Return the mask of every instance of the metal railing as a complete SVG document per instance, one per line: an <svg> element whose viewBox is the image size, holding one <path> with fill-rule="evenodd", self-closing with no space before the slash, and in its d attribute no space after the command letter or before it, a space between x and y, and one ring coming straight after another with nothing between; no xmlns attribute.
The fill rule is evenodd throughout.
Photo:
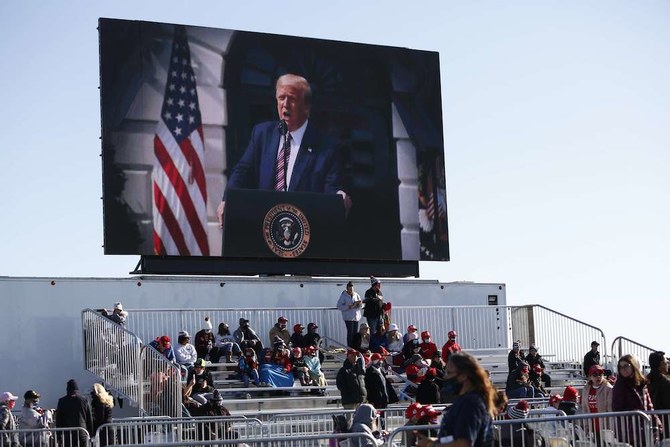
<svg viewBox="0 0 670 447"><path fill-rule="evenodd" d="M140 353L142 348L142 340L137 336L98 312L90 309L84 309L82 313L82 321L84 356L84 368L102 380L106 386L112 388L120 395L128 399L133 403L139 402L142 394L139 384L141 373Z"/></svg>
<svg viewBox="0 0 670 447"><path fill-rule="evenodd" d="M180 417L182 413L182 388L181 371L179 367L165 358L163 354L148 346L144 346L141 351L141 380L140 384L142 391L141 409L144 414L152 416L161 416Z"/></svg>
<svg viewBox="0 0 670 447"><path fill-rule="evenodd" d="M527 419L497 420L493 422L494 430L494 446L531 447L537 445L540 438L545 442L541 445L566 447L573 446L600 446L627 445L641 447L653 447L657 441L650 416L638 411L591 414L583 414L571 416L555 416ZM400 441L401 437L405 438L408 432L440 428L436 425L424 426L402 426L390 433L386 445L391 446Z"/></svg>
<svg viewBox="0 0 670 447"><path fill-rule="evenodd" d="M14 447L18 446L29 447L50 447L56 445L60 447L87 447L91 446L89 434L84 428L78 427L74 428L54 428L32 429L0 430L0 447Z"/></svg>
<svg viewBox="0 0 670 447"><path fill-rule="evenodd" d="M204 327L204 318L208 315L215 333L220 322L227 322L232 330L236 329L238 320L243 317L250 320L264 344L269 342L267 334L281 314L288 318L290 327L295 323L316 322L325 344L340 345L329 340L344 340L346 331L339 310L331 308L240 309L160 309L130 310L127 322L127 330L95 311L88 309L82 311L86 369L102 379L110 387L138 404L141 414L152 415L164 414L176 417L181 415L181 383L178 369L156 351L142 346L141 340L151 340L163 334L174 336L179 330L187 330L193 334ZM523 347L535 342L547 360L554 362L581 363L583 354L594 339L606 347L603 330L539 305L524 306L459 306L393 307L391 319L403 329L410 324L430 330L436 344L440 347L450 329L459 331L459 342L464 350L489 350L498 354L509 348L512 340L521 340Z"/></svg>
<svg viewBox="0 0 670 447"><path fill-rule="evenodd" d="M602 356L606 358L607 352L606 339L603 331L596 327L540 305L528 305L511 307L511 334L513 340L520 340L522 346L527 348L531 343L535 343L538 349L545 359L553 362L582 363L584 354L588 351L592 341L598 341L603 348Z"/></svg>
<svg viewBox="0 0 670 447"><path fill-rule="evenodd" d="M635 356L640 360L640 364L643 371L649 372L649 354L658 350L656 350L622 336L619 336L614 339L611 346L611 356L606 358L609 360L608 366L609 365L613 371L616 371L616 365L618 361L623 355L630 354Z"/></svg>
<svg viewBox="0 0 670 447"><path fill-rule="evenodd" d="M440 347L447 339L447 332L454 328L459 334L459 343L464 350L483 349L509 349L512 341L519 339L526 348L531 343L536 343L548 360L560 362L581 362L592 340L597 340L605 347L605 338L602 330L588 324L538 305L525 306L456 306L392 307L391 320L403 330L411 324L431 331L435 343ZM346 340L346 331L339 311L334 308L241 309L160 309L130 310L127 322L127 327L144 340L151 340L161 335L173 336L183 329L195 333L204 327L204 317L208 316L216 333L219 322L226 322L232 331L236 330L240 318L247 318L265 346L269 344L269 331L281 314L289 320L289 330L293 324L314 322L319 325L319 332L326 342L330 339L341 341Z"/></svg>
<svg viewBox="0 0 670 447"><path fill-rule="evenodd" d="M235 417L195 417L181 418L161 417L145 419L116 420L100 427L94 438L96 445L101 446L100 441L104 439L113 439L115 444L119 445L136 444L146 444L193 441L198 440L258 438L264 436L263 426L260 420L255 418Z"/></svg>
<svg viewBox="0 0 670 447"><path fill-rule="evenodd" d="M229 431L221 433L217 427L223 427L236 418L213 418L196 421L192 420L186 421L178 421L174 425L172 421L168 421L155 427L155 431L146 431L141 422L135 423L141 425L136 428L135 433L146 433L137 439L117 443L129 447L139 447L149 444L159 447L237 445L242 442L246 445L251 446L277 447L312 446L328 445L329 439L349 440L366 438L374 442L374 438L370 435L365 433L343 433L339 434L329 433L305 434L289 437L284 435L272 436L259 434L247 436L243 436L238 432L233 433ZM182 422L187 426L181 426Z"/></svg>

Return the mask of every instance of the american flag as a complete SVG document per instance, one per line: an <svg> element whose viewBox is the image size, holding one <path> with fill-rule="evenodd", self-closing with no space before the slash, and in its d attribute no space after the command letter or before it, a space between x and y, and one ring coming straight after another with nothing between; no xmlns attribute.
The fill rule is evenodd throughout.
<svg viewBox="0 0 670 447"><path fill-rule="evenodd" d="M204 143L202 125L195 79L190 56L185 27L176 27L172 47L171 56L161 114L154 139L154 167L152 175L153 197L153 237L155 254L164 255L209 256L209 249L206 229L207 219L207 194L204 167Z"/></svg>

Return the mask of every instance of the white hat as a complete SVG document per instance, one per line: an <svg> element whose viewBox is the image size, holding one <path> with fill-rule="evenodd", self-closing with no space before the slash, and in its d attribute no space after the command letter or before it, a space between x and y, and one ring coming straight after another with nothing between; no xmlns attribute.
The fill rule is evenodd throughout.
<svg viewBox="0 0 670 447"><path fill-rule="evenodd" d="M5 403L9 401L14 401L18 399L18 397L14 395L10 392L4 392L0 394L0 402Z"/></svg>
<svg viewBox="0 0 670 447"><path fill-rule="evenodd" d="M389 333L391 331L398 331L399 329L398 325L394 323L392 324L390 324L388 329Z"/></svg>
<svg viewBox="0 0 670 447"><path fill-rule="evenodd" d="M209 320L209 316L205 317L205 321L204 324L203 329L207 330L211 330L212 329L212 325L210 321Z"/></svg>
<svg viewBox="0 0 670 447"><path fill-rule="evenodd" d="M181 331L180 331L178 335L180 336L178 337L185 337L190 338L190 334L185 330Z"/></svg>
<svg viewBox="0 0 670 447"><path fill-rule="evenodd" d="M114 305L114 310L118 310L123 311L123 307L121 302L116 302Z"/></svg>

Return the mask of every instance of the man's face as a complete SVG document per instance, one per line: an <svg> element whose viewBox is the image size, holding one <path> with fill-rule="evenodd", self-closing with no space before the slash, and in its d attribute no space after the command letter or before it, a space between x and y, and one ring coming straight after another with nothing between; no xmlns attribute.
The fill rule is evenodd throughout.
<svg viewBox="0 0 670 447"><path fill-rule="evenodd" d="M277 87L276 94L278 117L286 122L289 131L294 131L303 125L309 115L309 105L305 103L303 88L299 85L291 84L281 84Z"/></svg>

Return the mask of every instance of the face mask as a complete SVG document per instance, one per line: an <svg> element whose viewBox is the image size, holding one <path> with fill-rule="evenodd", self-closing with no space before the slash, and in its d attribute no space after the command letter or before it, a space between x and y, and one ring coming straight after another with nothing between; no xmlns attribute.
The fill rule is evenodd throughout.
<svg viewBox="0 0 670 447"><path fill-rule="evenodd" d="M443 386L446 388L448 392L450 392L455 395L459 394L462 388L463 384L459 382L454 378L445 381Z"/></svg>

